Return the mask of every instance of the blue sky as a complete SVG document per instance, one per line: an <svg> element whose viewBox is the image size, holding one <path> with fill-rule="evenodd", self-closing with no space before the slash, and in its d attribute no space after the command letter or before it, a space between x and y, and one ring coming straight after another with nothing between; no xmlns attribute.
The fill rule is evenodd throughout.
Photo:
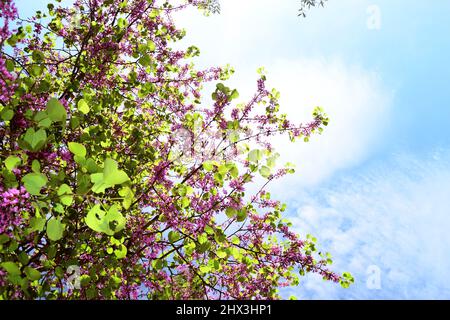
<svg viewBox="0 0 450 320"><path fill-rule="evenodd" d="M299 0L222 0L222 14L208 17L192 11L177 16L177 22L189 32L185 43L198 45L202 53L196 64L203 66L231 64L237 70L230 84L238 88L242 97L249 97L254 88L257 67L265 66L270 83L281 91L283 107L293 120L307 121L314 105L322 105L331 117L330 127L308 144L289 144L284 140L274 141L285 160L295 162L298 168L296 175L271 186L272 195L288 203L289 214L299 234L314 233L323 248L333 254L335 270L352 272L356 279L355 285L346 290L311 276L306 277L300 287L282 291L286 297L292 294L304 299L355 299L450 298L450 284L447 273L450 268L450 198L447 193L450 188L450 66L447 60L449 56L450 1L329 0L325 8L311 10L306 19L296 17ZM25 16L31 9L42 7L47 1L21 0L18 5ZM380 29L370 29L367 24L373 17L373 9L380 12ZM379 270L380 287L375 290L371 284L371 270Z"/></svg>

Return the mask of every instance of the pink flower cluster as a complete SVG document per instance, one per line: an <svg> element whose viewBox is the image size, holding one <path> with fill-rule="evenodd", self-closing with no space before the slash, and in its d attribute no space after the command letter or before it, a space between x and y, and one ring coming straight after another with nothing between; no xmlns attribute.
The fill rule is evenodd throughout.
<svg viewBox="0 0 450 320"><path fill-rule="evenodd" d="M10 21L13 21L17 16L17 11L12 0L5 0L0 2L0 22L3 22L3 25L0 25L0 48L2 48L6 40L10 37L11 33L9 26ZM6 62L6 58L4 55L0 55L0 100L4 103L8 102L13 93L14 87L9 83L14 80L14 76L7 70Z"/></svg>
<svg viewBox="0 0 450 320"><path fill-rule="evenodd" d="M3 190L0 184L0 234L11 234L12 230L16 227L20 226L22 222L22 212L30 209L29 200L30 196L23 186L18 189L12 188L7 190Z"/></svg>

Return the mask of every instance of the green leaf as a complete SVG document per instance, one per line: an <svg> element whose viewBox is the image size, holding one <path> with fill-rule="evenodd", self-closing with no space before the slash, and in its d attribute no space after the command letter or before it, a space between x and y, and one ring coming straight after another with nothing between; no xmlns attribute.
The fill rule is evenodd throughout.
<svg viewBox="0 0 450 320"><path fill-rule="evenodd" d="M182 197L181 202L182 209L183 208L187 208L190 204L190 199L187 197Z"/></svg>
<svg viewBox="0 0 450 320"><path fill-rule="evenodd" d="M0 114L2 119L2 120L6 121L10 121L13 117L14 116L14 112L10 109L9 108L5 108L5 110L4 108Z"/></svg>
<svg viewBox="0 0 450 320"><path fill-rule="evenodd" d="M73 202L73 196L69 195L64 195L60 197L60 199L61 203L65 206L70 206Z"/></svg>
<svg viewBox="0 0 450 320"><path fill-rule="evenodd" d="M71 187L66 184L62 184L59 188L57 193L59 197L60 196L66 194L73 194L73 192L71 188Z"/></svg>
<svg viewBox="0 0 450 320"><path fill-rule="evenodd" d="M74 142L69 142L68 145L69 150L75 155L83 158L85 157L87 152L85 147L82 144Z"/></svg>
<svg viewBox="0 0 450 320"><path fill-rule="evenodd" d="M94 183L92 190L95 193L104 193L106 189L125 182L130 180L126 173L122 170L118 170L117 162L112 159L106 159L104 166L103 172L99 173L91 174L91 182Z"/></svg>
<svg viewBox="0 0 450 320"><path fill-rule="evenodd" d="M118 210L118 206L116 205L112 205L114 206L111 206L107 213L105 217L105 221L108 225L108 228L114 232L118 232L122 230L125 226L126 222L126 220L123 216Z"/></svg>
<svg viewBox="0 0 450 320"><path fill-rule="evenodd" d="M106 188L112 187L112 186L105 183L103 177L104 177L103 173L95 173L90 175L91 182L95 184L92 187L92 191L95 193L104 193Z"/></svg>
<svg viewBox="0 0 450 320"><path fill-rule="evenodd" d="M106 212L102 210L100 205L96 204L95 206L91 208L87 215L85 219L86 224L93 230L99 232L104 232L105 230L104 226L103 225L103 220L106 214Z"/></svg>
<svg viewBox="0 0 450 320"><path fill-rule="evenodd" d="M60 198L61 203L66 206L70 206L72 204L73 200L73 195L72 197L73 192L71 188L66 184L62 184L59 188L57 193Z"/></svg>
<svg viewBox="0 0 450 320"><path fill-rule="evenodd" d="M204 253L208 251L211 247L211 243L207 241L205 242L200 242L200 244L196 246L196 248L197 252L202 253Z"/></svg>
<svg viewBox="0 0 450 320"><path fill-rule="evenodd" d="M168 235L168 240L169 238L170 243L174 243L180 239L180 237L179 233L174 231L170 231Z"/></svg>
<svg viewBox="0 0 450 320"><path fill-rule="evenodd" d="M121 259L125 257L127 253L127 247L122 244L121 244L118 249L114 250L114 253L117 259Z"/></svg>
<svg viewBox="0 0 450 320"><path fill-rule="evenodd" d="M83 194L87 193L90 189L91 184L90 183L90 178L88 174L81 174L81 173L77 175L77 185L76 192L79 194Z"/></svg>
<svg viewBox="0 0 450 320"><path fill-rule="evenodd" d="M29 280L34 281L39 280L41 278L41 274L38 270L34 269L36 268L28 267L29 266L25 267L24 271L26 275Z"/></svg>
<svg viewBox="0 0 450 320"><path fill-rule="evenodd" d="M47 223L47 230L46 230L48 238L53 241L57 241L61 239L63 237L63 233L65 228L65 225L55 218L51 218Z"/></svg>
<svg viewBox="0 0 450 320"><path fill-rule="evenodd" d="M211 271L211 267L209 266L202 265L204 266L200 266L200 272L205 273L207 273Z"/></svg>
<svg viewBox="0 0 450 320"><path fill-rule="evenodd" d="M17 44L18 40L19 40L17 35L15 34L13 34L7 41L7 43L13 47Z"/></svg>
<svg viewBox="0 0 450 320"><path fill-rule="evenodd" d="M227 166L229 168L229 172L232 178L237 178L239 174L239 171L237 167L234 163L228 163Z"/></svg>
<svg viewBox="0 0 450 320"><path fill-rule="evenodd" d="M27 265L30 259L30 258L26 252L24 251L20 252L17 256L17 257L19 261L22 265Z"/></svg>
<svg viewBox="0 0 450 320"><path fill-rule="evenodd" d="M16 263L12 262L5 262L1 263L1 265L8 273L9 274L13 276L19 276L21 273L20 269L17 265Z"/></svg>
<svg viewBox="0 0 450 320"><path fill-rule="evenodd" d="M224 259L222 258L226 258L227 255L226 252L222 251L218 250L220 251L217 251L216 253L218 257Z"/></svg>
<svg viewBox="0 0 450 320"><path fill-rule="evenodd" d="M31 68L31 72L30 72L33 76L38 77L43 74L44 68L42 66L38 65L33 65Z"/></svg>
<svg viewBox="0 0 450 320"><path fill-rule="evenodd" d="M39 83L37 90L38 93L44 93L49 91L50 89L50 84L47 80L43 79L45 80L41 80Z"/></svg>
<svg viewBox="0 0 450 320"><path fill-rule="evenodd" d="M271 174L271 169L269 167L265 166L261 167L259 171L262 177L267 178L269 178Z"/></svg>
<svg viewBox="0 0 450 320"><path fill-rule="evenodd" d="M139 63L143 66L145 67L150 65L151 61L151 59L150 55L146 54L145 54L139 59Z"/></svg>
<svg viewBox="0 0 450 320"><path fill-rule="evenodd" d="M38 126L41 128L49 128L51 126L52 122L50 118L44 118L44 119L38 122Z"/></svg>
<svg viewBox="0 0 450 320"><path fill-rule="evenodd" d="M207 243L208 241L208 237L206 233L202 233L204 234L200 234L197 239L197 240L200 244Z"/></svg>
<svg viewBox="0 0 450 320"><path fill-rule="evenodd" d="M250 151L248 155L248 160L251 162L256 163L260 160L261 160L263 153L261 150L256 149L251 151Z"/></svg>
<svg viewBox="0 0 450 320"><path fill-rule="evenodd" d="M6 243L10 241L10 237L9 239L8 235L4 234L0 234L0 245Z"/></svg>
<svg viewBox="0 0 450 320"><path fill-rule="evenodd" d="M154 52L156 50L156 46L154 42L150 40L147 43L147 47L150 52Z"/></svg>
<svg viewBox="0 0 450 320"><path fill-rule="evenodd" d="M240 260L242 257L241 250L240 252L239 248L233 247L231 249L231 253L234 257L235 259Z"/></svg>
<svg viewBox="0 0 450 320"><path fill-rule="evenodd" d="M89 173L97 173L102 170L101 169L92 158L88 158L86 161L85 166Z"/></svg>
<svg viewBox="0 0 450 320"><path fill-rule="evenodd" d="M228 172L230 168L227 165L223 164L224 165L220 165L218 168L218 172L222 175L226 175Z"/></svg>
<svg viewBox="0 0 450 320"><path fill-rule="evenodd" d="M232 218L236 216L237 214L237 210L231 207L227 207L229 208L226 208L225 212L228 218Z"/></svg>
<svg viewBox="0 0 450 320"><path fill-rule="evenodd" d="M214 229L210 226L208 225L206 225L205 228L205 232L209 235L214 235L215 233Z"/></svg>
<svg viewBox="0 0 450 320"><path fill-rule="evenodd" d="M217 173L214 174L214 181L218 183L219 185L223 185L223 177L224 179L223 175L217 172Z"/></svg>
<svg viewBox="0 0 450 320"><path fill-rule="evenodd" d="M36 231L40 232L44 230L46 221L44 218L38 217L32 217L30 220L30 226L29 230L30 232L34 232Z"/></svg>
<svg viewBox="0 0 450 320"><path fill-rule="evenodd" d="M240 135L238 131L236 130L232 130L228 135L228 137L231 143L235 143L239 141L240 137Z"/></svg>
<svg viewBox="0 0 450 320"><path fill-rule="evenodd" d="M237 215L237 221L239 222L243 222L247 217L247 210L244 208L240 210L238 210Z"/></svg>
<svg viewBox="0 0 450 320"><path fill-rule="evenodd" d="M122 206L123 204L124 209L129 209L134 200L134 194L132 190L127 186L124 186L119 192L119 194L122 198L123 196L123 201Z"/></svg>
<svg viewBox="0 0 450 320"><path fill-rule="evenodd" d="M89 106L86 101L87 100L81 99L78 102L77 107L78 105L78 110L84 114L88 114L90 110Z"/></svg>
<svg viewBox="0 0 450 320"><path fill-rule="evenodd" d="M43 187L47 184L48 180L47 178L44 174L40 173L29 173L22 178L22 181L27 191L32 195L40 195L40 191L42 187Z"/></svg>
<svg viewBox="0 0 450 320"><path fill-rule="evenodd" d="M123 18L119 18L117 24L120 28L125 28L127 25L127 21Z"/></svg>
<svg viewBox="0 0 450 320"><path fill-rule="evenodd" d="M108 212L103 211L98 203L89 211L85 219L86 224L94 231L104 233L111 236L120 231L125 227L126 220L123 216L118 210L117 205L111 206Z"/></svg>
<svg viewBox="0 0 450 320"><path fill-rule="evenodd" d="M240 240L239 237L235 236L233 236L232 239L232 243L236 245L239 245L240 244Z"/></svg>
<svg viewBox="0 0 450 320"><path fill-rule="evenodd" d="M38 126L44 128L48 128L51 126L52 122L52 121L49 117L46 111L38 111L34 117L34 119L37 123L38 121Z"/></svg>
<svg viewBox="0 0 450 320"><path fill-rule="evenodd" d="M53 211L63 214L65 213L65 210L61 203L57 203L55 206L54 204Z"/></svg>
<svg viewBox="0 0 450 320"><path fill-rule="evenodd" d="M9 59L7 59L6 62L6 67L7 69L10 73L14 71L15 66L15 62L13 60Z"/></svg>
<svg viewBox="0 0 450 320"><path fill-rule="evenodd" d="M81 275L80 280L80 285L84 287L88 285L91 280L91 277L89 275L85 274L83 275Z"/></svg>
<svg viewBox="0 0 450 320"><path fill-rule="evenodd" d="M230 96L230 100L237 99L239 96L239 94L237 90L235 89L234 89L231 94Z"/></svg>
<svg viewBox="0 0 450 320"><path fill-rule="evenodd" d="M37 131L36 132L33 128L29 128L26 132L24 136L24 141L31 147L31 151L37 151L43 147L47 139L47 135L45 130L41 128Z"/></svg>
<svg viewBox="0 0 450 320"><path fill-rule="evenodd" d="M181 184L179 185L175 188L175 190L176 194L180 196L185 196L187 193L187 189L185 185Z"/></svg>
<svg viewBox="0 0 450 320"><path fill-rule="evenodd" d="M157 270L161 270L164 266L164 261L161 259L156 259L158 260L153 260L152 264L155 269Z"/></svg>
<svg viewBox="0 0 450 320"><path fill-rule="evenodd" d="M121 184L129 180L129 178L125 172L121 170L118 170L118 167L117 162L112 159L107 158L109 159L106 159L103 172L104 178L105 183L112 185L116 185Z"/></svg>
<svg viewBox="0 0 450 320"><path fill-rule="evenodd" d="M67 118L67 113L64 107L57 98L52 98L48 101L47 105L47 109L46 110L51 120L55 122L65 122Z"/></svg>
<svg viewBox="0 0 450 320"><path fill-rule="evenodd" d="M38 63L43 61L45 57L43 53L40 51L36 50L32 52L32 58L35 62L39 62Z"/></svg>
<svg viewBox="0 0 450 320"><path fill-rule="evenodd" d="M32 171L36 173L40 173L41 169L41 167L39 161L35 159L35 160L32 161Z"/></svg>
<svg viewBox="0 0 450 320"><path fill-rule="evenodd" d="M70 120L70 125L71 129L75 129L79 127L80 123L80 121L79 117L77 117L73 115L72 116Z"/></svg>
<svg viewBox="0 0 450 320"><path fill-rule="evenodd" d="M227 93L229 90L230 89L223 84L223 83L220 83L216 84L216 86L217 90L222 91L220 92Z"/></svg>
<svg viewBox="0 0 450 320"><path fill-rule="evenodd" d="M85 157L77 156L79 155L74 155L74 157L73 158L76 163L83 167L85 167L86 163L86 161Z"/></svg>
<svg viewBox="0 0 450 320"><path fill-rule="evenodd" d="M46 118L48 118L48 115L46 111L39 111L35 114L34 119L34 120L38 122Z"/></svg>
<svg viewBox="0 0 450 320"><path fill-rule="evenodd" d="M15 156L9 156L5 161L5 167L10 171L11 171L17 167L21 162L21 159L19 157Z"/></svg>

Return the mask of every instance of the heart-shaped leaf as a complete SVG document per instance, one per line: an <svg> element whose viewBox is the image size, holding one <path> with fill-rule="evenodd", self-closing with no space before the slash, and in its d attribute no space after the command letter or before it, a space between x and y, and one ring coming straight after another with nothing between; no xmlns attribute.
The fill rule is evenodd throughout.
<svg viewBox="0 0 450 320"><path fill-rule="evenodd" d="M47 235L49 239L53 241L57 241L61 239L63 237L63 233L65 228L65 225L61 223L58 219L55 218L51 218L47 223Z"/></svg>
<svg viewBox="0 0 450 320"><path fill-rule="evenodd" d="M117 205L110 206L112 207L106 212L100 208L102 207L98 204L97 204L89 211L85 219L86 224L93 230L99 232L104 233L108 235L113 235L117 232L121 231L125 226L126 220L123 216L118 210Z"/></svg>
<svg viewBox="0 0 450 320"><path fill-rule="evenodd" d="M47 178L44 174L40 173L29 173L22 178L22 182L23 182L25 187L28 192L29 193L33 195L40 195L40 191L42 187L44 187L47 183L48 179Z"/></svg>

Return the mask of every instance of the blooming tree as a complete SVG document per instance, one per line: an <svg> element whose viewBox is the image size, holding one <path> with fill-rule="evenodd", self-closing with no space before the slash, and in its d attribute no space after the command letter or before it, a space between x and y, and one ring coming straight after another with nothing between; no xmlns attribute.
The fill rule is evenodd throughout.
<svg viewBox="0 0 450 320"><path fill-rule="evenodd" d="M193 46L180 50L173 49L173 43L183 38L185 31L176 28L171 17L172 13L190 6L206 7L203 1L111 0L76 0L72 7L63 7L57 3L48 5L47 10L28 19L20 18L12 0L0 0L0 86L0 298L95 299L268 299L279 298L278 288L298 284L300 276L313 272L346 288L354 280L349 273L338 275L329 270L330 255L317 251L314 236L301 238L290 229L290 223L281 217L286 205L272 199L265 189L267 183L295 171L289 166L279 167L276 163L278 156L268 140L276 134L287 134L293 141L300 138L307 141L313 133L320 133L329 120L320 108L316 108L310 123L295 125L279 112L278 91L266 88L264 71L260 69L254 96L247 101L241 101L237 90L227 87L225 82L233 73L231 68L196 69L191 59L199 55L199 49ZM254 194L245 193L246 186L259 176L265 180L264 187ZM210 82L217 84L211 96L202 96L204 84Z"/></svg>

